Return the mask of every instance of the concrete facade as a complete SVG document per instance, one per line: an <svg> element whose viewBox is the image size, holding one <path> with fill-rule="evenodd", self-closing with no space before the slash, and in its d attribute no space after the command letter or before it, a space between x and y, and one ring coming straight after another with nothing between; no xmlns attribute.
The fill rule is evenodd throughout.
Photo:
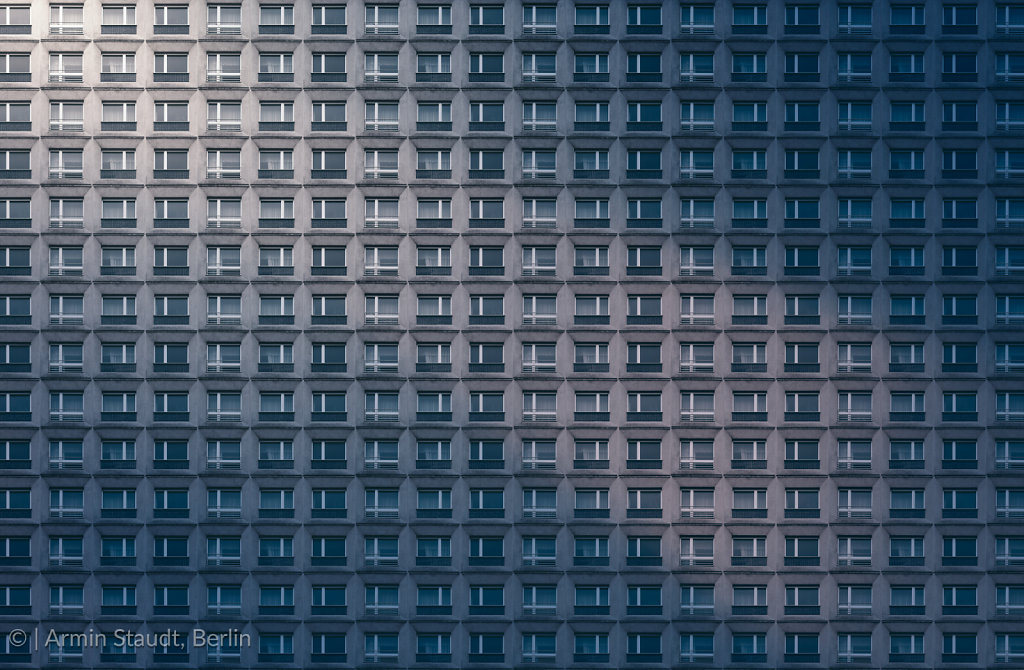
<svg viewBox="0 0 1024 670"><path fill-rule="evenodd" d="M1 7L0 295L0 517L0 629L4 667L671 667L1013 667L1024 663L1024 482L1024 344L1018 330L1024 319L1024 90L1024 5L956 2L499 2L99 3ZM223 647L15 646L7 635L13 629L68 632L238 631L251 637Z"/></svg>

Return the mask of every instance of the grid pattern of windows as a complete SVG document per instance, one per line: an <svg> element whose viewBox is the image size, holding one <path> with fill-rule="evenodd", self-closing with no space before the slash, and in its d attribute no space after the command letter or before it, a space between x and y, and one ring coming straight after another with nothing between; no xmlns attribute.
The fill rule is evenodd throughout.
<svg viewBox="0 0 1024 670"><path fill-rule="evenodd" d="M96 621L113 630L156 615L182 625L211 617L252 637L210 648L12 647L0 620L0 661L13 664L363 665L725 666L856 663L990 666L1023 662L1024 384L1024 243L1024 106L1017 90L1024 79L1024 4L975 3L544 1L119 3L0 4L0 133L0 427L1 613L41 622Z"/></svg>

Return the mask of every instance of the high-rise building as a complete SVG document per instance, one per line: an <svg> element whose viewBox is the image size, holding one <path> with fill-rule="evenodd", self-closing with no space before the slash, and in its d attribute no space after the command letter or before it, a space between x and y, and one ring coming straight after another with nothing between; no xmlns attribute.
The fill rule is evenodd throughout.
<svg viewBox="0 0 1024 670"><path fill-rule="evenodd" d="M545 0L53 1L2 0L0 23L0 657L2 667L562 667L984 667L1024 665L1024 155L1024 1ZM182 643L122 645L116 631L183 633ZM48 631L101 635L58 645ZM193 628L223 641L196 645Z"/></svg>

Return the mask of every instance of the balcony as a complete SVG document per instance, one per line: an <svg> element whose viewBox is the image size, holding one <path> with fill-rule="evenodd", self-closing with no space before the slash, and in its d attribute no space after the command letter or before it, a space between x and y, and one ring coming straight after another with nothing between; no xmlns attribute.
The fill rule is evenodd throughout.
<svg viewBox="0 0 1024 670"><path fill-rule="evenodd" d="M528 168L524 167L522 175L523 179L534 180L554 180L556 177L556 172L554 169L540 168Z"/></svg>
<svg viewBox="0 0 1024 670"><path fill-rule="evenodd" d="M368 35L399 35L399 26L397 22L383 21L378 21L376 22L367 22L365 25L365 33Z"/></svg>
<svg viewBox="0 0 1024 670"><path fill-rule="evenodd" d="M529 508L523 507L523 519L555 519L557 515L556 509L552 508L547 508L535 507ZM544 557L535 559L546 562L537 564L551 565L555 565L554 557L548 558ZM527 564L528 557L524 556L524 564Z"/></svg>
<svg viewBox="0 0 1024 670"><path fill-rule="evenodd" d="M83 508L63 507L50 507L50 518L71 519L79 519L83 518ZM81 558L78 559L80 566L81 562Z"/></svg>
<svg viewBox="0 0 1024 670"><path fill-rule="evenodd" d="M714 81L714 76L713 72L693 71L683 71L680 75L680 83L710 83Z"/></svg>
<svg viewBox="0 0 1024 670"><path fill-rule="evenodd" d="M556 35L556 24L540 23L523 23L523 35Z"/></svg>
<svg viewBox="0 0 1024 670"><path fill-rule="evenodd" d="M207 34L212 35L241 35L241 23L225 22L216 22L207 24Z"/></svg>
<svg viewBox="0 0 1024 670"><path fill-rule="evenodd" d="M49 25L49 33L52 35L83 35L83 23L79 21L72 22L51 22Z"/></svg>
<svg viewBox="0 0 1024 670"><path fill-rule="evenodd" d="M364 75L364 81L367 83L398 83L399 77L398 72L374 71L366 71Z"/></svg>
<svg viewBox="0 0 1024 670"><path fill-rule="evenodd" d="M241 421L241 411L212 411L207 413L207 420L214 423L237 422Z"/></svg>
<svg viewBox="0 0 1024 670"><path fill-rule="evenodd" d="M364 415L364 421L373 423L384 422L397 422L399 419L398 410L392 411L383 410L381 411L367 410Z"/></svg>
<svg viewBox="0 0 1024 670"><path fill-rule="evenodd" d="M556 72L532 71L524 71L522 74L523 83L554 83L556 79Z"/></svg>

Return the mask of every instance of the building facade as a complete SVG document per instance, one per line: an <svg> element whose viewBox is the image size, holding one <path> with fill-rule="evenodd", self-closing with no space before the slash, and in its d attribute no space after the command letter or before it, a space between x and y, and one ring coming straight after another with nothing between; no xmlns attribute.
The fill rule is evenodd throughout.
<svg viewBox="0 0 1024 670"><path fill-rule="evenodd" d="M0 660L5 667L781 667L987 667L1024 664L1024 339L1024 46L1024 5L992 0L652 2L643 0L362 2L22 2L0 5L0 288L0 566ZM116 631L181 633L186 642L126 645ZM102 635L61 645L45 639L49 631ZM191 640L192 630L226 638L216 645Z"/></svg>

